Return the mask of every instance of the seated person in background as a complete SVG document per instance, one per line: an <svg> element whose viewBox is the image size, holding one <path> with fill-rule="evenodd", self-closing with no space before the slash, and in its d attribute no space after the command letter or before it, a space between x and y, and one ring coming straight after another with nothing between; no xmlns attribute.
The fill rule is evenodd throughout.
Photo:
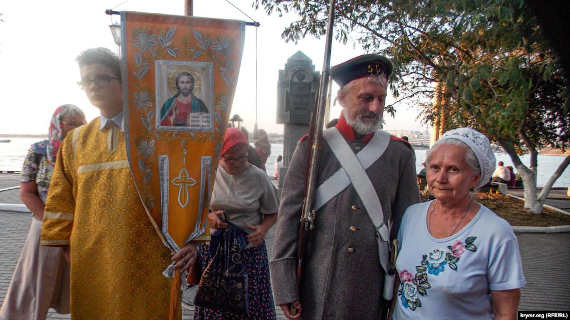
<svg viewBox="0 0 570 320"><path fill-rule="evenodd" d="M505 167L504 168L504 163L503 161L499 161L496 169L493 173L492 177L492 181L494 182L498 182L508 184L510 180L510 174L509 170Z"/></svg>
<svg viewBox="0 0 570 320"><path fill-rule="evenodd" d="M510 179L508 183L509 188L510 187L514 187L515 185L516 176L515 174L512 166L508 166L506 167L508 170L510 175Z"/></svg>

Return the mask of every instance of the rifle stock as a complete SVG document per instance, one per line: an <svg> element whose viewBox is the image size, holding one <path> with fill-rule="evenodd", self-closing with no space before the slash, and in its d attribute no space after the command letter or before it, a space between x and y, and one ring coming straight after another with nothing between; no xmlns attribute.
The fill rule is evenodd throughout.
<svg viewBox="0 0 570 320"><path fill-rule="evenodd" d="M335 0L330 0L329 5L329 11L326 35L325 51L316 105L311 120L309 135L309 143L311 147L308 155L307 168L305 176L305 198L303 204L299 228L297 258L297 290L299 294L303 275L303 259L306 254L305 250L307 245L308 233L314 229L316 216L316 212L312 208L318 175L318 154L322 140L324 121L327 98L327 91L329 90L330 72L330 62L334 15L334 10Z"/></svg>

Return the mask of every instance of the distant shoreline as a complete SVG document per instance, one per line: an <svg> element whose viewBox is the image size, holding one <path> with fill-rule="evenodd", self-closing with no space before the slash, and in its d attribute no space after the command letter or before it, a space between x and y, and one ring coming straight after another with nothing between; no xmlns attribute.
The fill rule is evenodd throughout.
<svg viewBox="0 0 570 320"><path fill-rule="evenodd" d="M0 138L46 138L49 136L46 134L0 134ZM544 149L539 152L540 155L553 156L570 156L570 149L563 152L559 149L553 149L547 148L549 149ZM270 143L277 144L283 144L283 136L281 135L271 134L269 138ZM430 149L427 147L417 145L413 145L414 149L425 150ZM494 152L505 153L501 149Z"/></svg>
<svg viewBox="0 0 570 320"><path fill-rule="evenodd" d="M544 149L539 152L539 154L544 155L564 156L570 156L570 150L566 150L565 152L561 152L563 151L559 149L552 149L548 148L550 149Z"/></svg>
<svg viewBox="0 0 570 320"><path fill-rule="evenodd" d="M46 134L0 134L0 138L46 138L49 136Z"/></svg>

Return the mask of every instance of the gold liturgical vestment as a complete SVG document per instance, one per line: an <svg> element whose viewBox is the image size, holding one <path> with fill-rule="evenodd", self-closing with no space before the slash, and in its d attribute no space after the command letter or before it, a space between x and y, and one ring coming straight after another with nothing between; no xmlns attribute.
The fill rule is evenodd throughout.
<svg viewBox="0 0 570 320"><path fill-rule="evenodd" d="M161 242L146 214L133 184L126 155L124 133L114 124L99 130L100 119L98 118L68 134L60 150L51 182L44 216L41 239L41 245L70 245L71 255L71 313L74 320L121 319L168 320L170 280L162 276L162 271L170 262L170 252Z"/></svg>

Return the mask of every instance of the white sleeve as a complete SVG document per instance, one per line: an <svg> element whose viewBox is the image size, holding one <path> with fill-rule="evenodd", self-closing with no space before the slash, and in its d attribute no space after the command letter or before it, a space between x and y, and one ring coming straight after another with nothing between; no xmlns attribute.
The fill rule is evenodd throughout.
<svg viewBox="0 0 570 320"><path fill-rule="evenodd" d="M493 291L500 290L504 290L517 289L525 286L526 282L523 271L520 253L517 239L512 230L509 238L499 244L497 248L492 248L490 253L488 271L489 288Z"/></svg>

